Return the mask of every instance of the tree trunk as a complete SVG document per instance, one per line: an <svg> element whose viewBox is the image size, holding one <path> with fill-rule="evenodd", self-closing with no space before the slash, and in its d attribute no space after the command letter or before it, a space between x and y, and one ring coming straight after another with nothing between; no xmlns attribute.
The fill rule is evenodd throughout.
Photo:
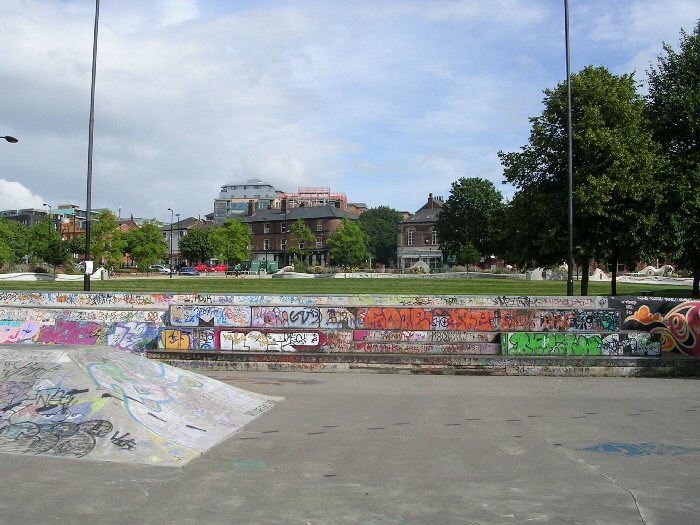
<svg viewBox="0 0 700 525"><path fill-rule="evenodd" d="M691 296L693 298L700 298L700 267L696 264L693 268L693 282Z"/></svg>
<svg viewBox="0 0 700 525"><path fill-rule="evenodd" d="M581 291L580 296L587 296L588 294L589 277L590 263L590 257L586 257L582 260L581 269L582 267L581 280Z"/></svg>
<svg viewBox="0 0 700 525"><path fill-rule="evenodd" d="M618 254L616 248L612 253L612 265L613 265L611 277L611 295L616 297L617 293L617 285L616 278L617 280L618 258Z"/></svg>

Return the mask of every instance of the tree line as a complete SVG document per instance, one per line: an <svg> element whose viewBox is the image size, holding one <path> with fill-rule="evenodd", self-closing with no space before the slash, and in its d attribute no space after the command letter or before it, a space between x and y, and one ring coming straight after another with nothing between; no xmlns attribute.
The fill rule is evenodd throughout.
<svg viewBox="0 0 700 525"><path fill-rule="evenodd" d="M612 271L612 294L616 294L616 274L618 262L634 267L636 261L669 257L693 276L692 297L700 297L700 20L691 34L681 30L679 51L663 43L663 51L647 73L648 94L640 94L634 74L614 75L604 67L588 66L571 76L573 167L574 260L582 269L582 294L587 294L589 268L592 261L606 261ZM498 152L505 178L517 191L507 203L491 181L479 178L462 178L454 183L436 226L444 254L465 262L481 254L495 253L521 265L550 266L568 259L568 167L567 86L564 82L544 91L543 113L530 119L531 128L528 143L515 152Z"/></svg>

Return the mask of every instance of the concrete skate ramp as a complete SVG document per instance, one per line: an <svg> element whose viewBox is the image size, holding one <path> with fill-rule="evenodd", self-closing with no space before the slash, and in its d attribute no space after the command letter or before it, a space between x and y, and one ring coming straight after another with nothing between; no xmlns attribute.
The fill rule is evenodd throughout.
<svg viewBox="0 0 700 525"><path fill-rule="evenodd" d="M181 466L231 435L244 425L270 409L279 399L248 392L207 377L109 347L31 347L23 346L0 347L0 452L29 455L40 455L172 466Z"/></svg>

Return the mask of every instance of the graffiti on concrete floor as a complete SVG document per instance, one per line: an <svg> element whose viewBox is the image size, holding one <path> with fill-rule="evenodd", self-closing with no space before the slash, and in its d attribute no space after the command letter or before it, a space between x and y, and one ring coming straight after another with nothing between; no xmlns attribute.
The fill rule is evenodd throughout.
<svg viewBox="0 0 700 525"><path fill-rule="evenodd" d="M582 451L596 452L629 457L637 457L657 455L664 456L679 456L693 453L700 452L700 448L693 448L654 442L646 442L637 444L618 442L608 442L588 447L576 449Z"/></svg>

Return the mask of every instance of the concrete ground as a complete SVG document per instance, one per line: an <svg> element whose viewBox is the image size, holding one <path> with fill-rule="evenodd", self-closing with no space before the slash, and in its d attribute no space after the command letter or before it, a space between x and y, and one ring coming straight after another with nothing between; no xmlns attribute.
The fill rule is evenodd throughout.
<svg viewBox="0 0 700 525"><path fill-rule="evenodd" d="M287 397L270 411L183 468L173 468L0 454L0 522L10 524L285 524L557 524L696 524L700 522L700 407L698 380L670 379L439 376L239 372L210 374L251 391Z"/></svg>

